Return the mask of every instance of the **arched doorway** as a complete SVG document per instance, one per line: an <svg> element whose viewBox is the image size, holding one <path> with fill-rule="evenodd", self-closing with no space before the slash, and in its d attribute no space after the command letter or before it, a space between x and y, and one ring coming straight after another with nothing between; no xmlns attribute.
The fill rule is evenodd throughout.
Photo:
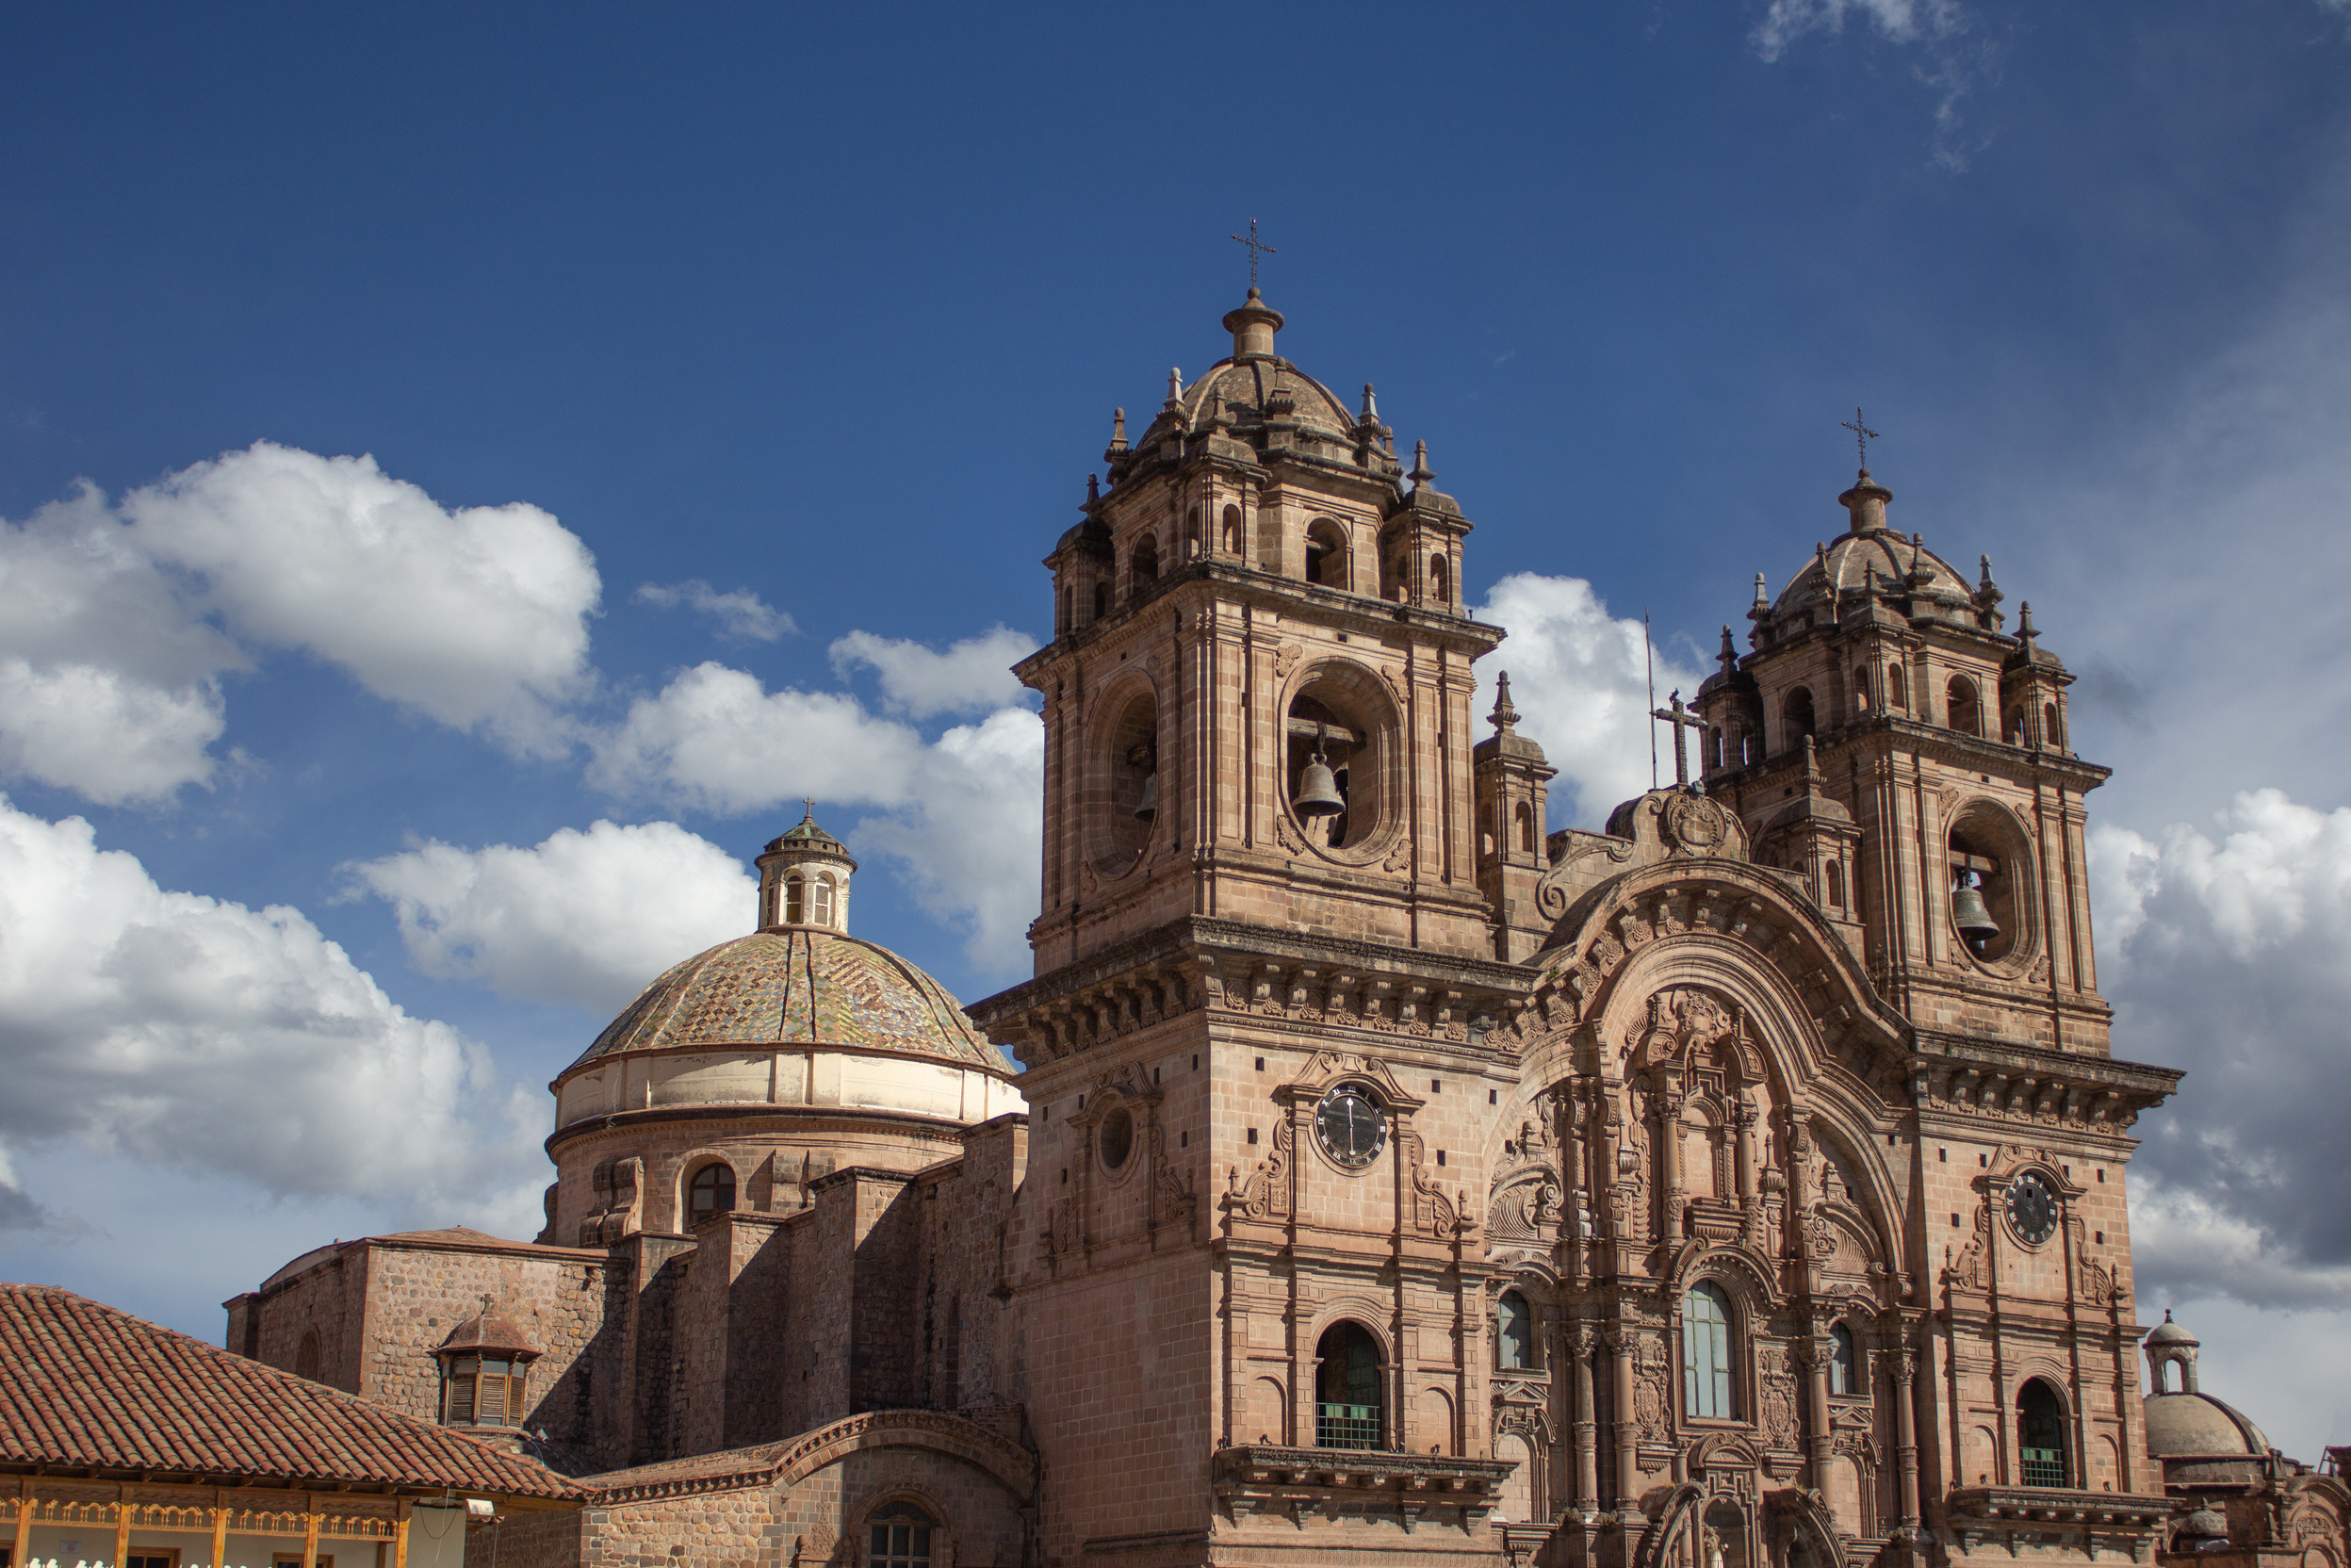
<svg viewBox="0 0 2351 1568"><path fill-rule="evenodd" d="M1327 1329L1317 1344L1315 1446L1376 1450L1386 1446L1384 1383L1380 1347L1369 1331L1360 1324L1345 1320Z"/></svg>
<svg viewBox="0 0 2351 1568"><path fill-rule="evenodd" d="M2063 1401L2046 1380L2036 1378L2026 1381L2018 1395L2018 1442L2020 1484L2029 1487L2067 1487L2070 1474Z"/></svg>

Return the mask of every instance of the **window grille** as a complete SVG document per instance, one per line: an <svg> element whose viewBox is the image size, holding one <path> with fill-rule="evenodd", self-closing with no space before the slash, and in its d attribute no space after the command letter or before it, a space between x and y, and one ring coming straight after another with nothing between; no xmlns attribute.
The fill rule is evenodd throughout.
<svg viewBox="0 0 2351 1568"><path fill-rule="evenodd" d="M1719 1285L1700 1282L1685 1297L1683 1319L1683 1350L1686 1413L1696 1418L1733 1419L1736 1415L1733 1393L1733 1355L1731 1314L1727 1298Z"/></svg>
<svg viewBox="0 0 2351 1568"><path fill-rule="evenodd" d="M870 1552L868 1568L929 1568L932 1552L933 1521L920 1510L906 1503L889 1505L873 1515L870 1524Z"/></svg>

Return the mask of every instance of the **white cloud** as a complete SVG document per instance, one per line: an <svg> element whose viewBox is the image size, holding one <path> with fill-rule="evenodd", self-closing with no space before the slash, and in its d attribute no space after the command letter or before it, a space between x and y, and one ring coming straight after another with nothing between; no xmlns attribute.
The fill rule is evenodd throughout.
<svg viewBox="0 0 2351 1568"><path fill-rule="evenodd" d="M1043 725L1040 716L1022 708L999 710L979 724L950 728L924 755L921 796L898 810L866 819L853 838L860 849L868 846L899 861L922 909L966 933L966 955L976 968L1008 973L1030 961L1025 931L1038 912L1042 844Z"/></svg>
<svg viewBox="0 0 2351 1568"><path fill-rule="evenodd" d="M634 598L662 609L687 608L713 617L719 624L720 636L728 640L772 642L798 630L791 615L769 606L749 589L737 589L721 595L709 582L696 579L675 584L644 583L635 591Z"/></svg>
<svg viewBox="0 0 2351 1568"><path fill-rule="evenodd" d="M2103 990L2116 1004L2115 1054L2188 1070L2179 1096L2142 1121L2134 1176L2152 1226L2138 1269L2158 1288L2231 1296L2255 1306L2351 1308L2351 1211L2334 1198L2351 1182L2351 1149L2342 1137L2337 1108L2347 1058L2344 1020L2351 1015L2351 808L2322 813L2269 789L2237 795L2217 824L2218 838L2182 823L2151 836L2107 825L2093 831L2091 848Z"/></svg>
<svg viewBox="0 0 2351 1568"><path fill-rule="evenodd" d="M624 826L600 819L583 832L566 827L529 849L501 844L470 850L434 841L349 869L359 885L394 906L410 957L419 970L437 978L481 981L504 996L583 1008L598 1015L615 1013L659 973L681 958L754 929L758 883L731 855L671 822Z"/></svg>
<svg viewBox="0 0 2351 1568"><path fill-rule="evenodd" d="M558 755L570 745L561 708L590 690L587 618L596 608L601 585L586 547L547 512L524 502L446 511L416 485L384 475L370 456L329 458L263 442L190 467L124 497L120 511L133 522L135 545L154 560L192 572L204 589L201 602L247 638L305 651L347 670L368 691L459 729L485 729L524 755Z"/></svg>
<svg viewBox="0 0 2351 1568"><path fill-rule="evenodd" d="M220 675L247 663L238 648L187 612L170 580L139 548L94 488L84 484L73 498L41 508L22 527L0 522L0 772L73 790L103 804L166 797L182 785L208 783L218 763L208 749L225 728Z"/></svg>
<svg viewBox="0 0 2351 1568"><path fill-rule="evenodd" d="M1025 692L1009 668L1037 648L1035 639L999 624L981 635L956 642L941 653L913 640L886 638L857 629L834 641L828 652L835 671L844 677L860 664L878 674L887 708L919 719L943 713L977 713L1021 703Z"/></svg>
<svg viewBox="0 0 2351 1568"><path fill-rule="evenodd" d="M636 699L620 725L591 734L590 783L622 797L661 799L721 816L742 816L805 796L848 803L895 805L910 797L924 746L911 727L869 715L854 696L785 688L769 694L756 676L708 661L678 675L656 695Z"/></svg>
<svg viewBox="0 0 2351 1568"><path fill-rule="evenodd" d="M1587 580L1520 572L1497 581L1476 618L1503 627L1510 635L1498 651L1480 661L1475 712L1482 738L1499 674L1509 672L1521 732L1543 745L1547 761L1559 773L1551 784L1553 818L1597 828L1615 806L1650 787L1650 727L1642 623L1638 618L1613 618ZM1658 705L1677 687L1691 701L1703 675L1676 662L1661 645L1657 651L1655 678ZM1662 780L1672 780L1672 738L1658 726L1657 738Z"/></svg>
<svg viewBox="0 0 2351 1568"><path fill-rule="evenodd" d="M619 725L591 734L591 784L624 797L659 800L727 817L767 811L806 795L835 806L878 808L850 837L901 861L921 905L933 915L963 929L973 962L1001 971L1022 962L1026 926L1036 914L1041 851L1042 721L1025 708L1004 708L928 742L909 724L871 714L853 695L784 689L770 693L749 673L707 662L679 674L659 694L638 699Z"/></svg>
<svg viewBox="0 0 2351 1568"><path fill-rule="evenodd" d="M226 729L222 675L252 667L251 646L298 647L347 670L370 691L461 729L486 729L519 753L556 756L573 744L563 707L592 690L586 621L596 606L599 583L587 548L543 510L522 504L446 512L416 486L385 477L369 458L326 458L262 442L130 493L116 507L88 482L19 526L0 522L0 776L27 776L108 805L167 797L183 785L212 783L220 764L211 748Z"/></svg>
<svg viewBox="0 0 2351 1568"><path fill-rule="evenodd" d="M499 1088L484 1052L446 1024L410 1017L298 910L278 905L261 909L159 888L132 855L97 850L91 826L77 817L51 823L0 802L0 1137L19 1150L63 1135L104 1154L242 1180L279 1196L441 1197L477 1208L485 1193L526 1184L543 1110L535 1097Z"/></svg>

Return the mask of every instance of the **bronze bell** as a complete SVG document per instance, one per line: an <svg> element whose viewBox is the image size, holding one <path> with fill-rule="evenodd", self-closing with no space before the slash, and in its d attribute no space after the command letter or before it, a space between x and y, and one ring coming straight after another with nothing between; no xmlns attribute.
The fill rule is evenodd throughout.
<svg viewBox="0 0 2351 1568"><path fill-rule="evenodd" d="M1293 802L1294 808L1300 817L1310 819L1332 817L1346 811L1347 802L1337 790L1335 776L1324 755L1322 727L1318 723L1316 748L1301 775L1298 792Z"/></svg>
<svg viewBox="0 0 2351 1568"><path fill-rule="evenodd" d="M1158 794L1158 782L1155 772L1147 776L1146 783L1140 799L1133 813L1135 819L1148 822L1155 819Z"/></svg>
<svg viewBox="0 0 2351 1568"><path fill-rule="evenodd" d="M1951 907L1955 924L1971 950L1980 955L2000 931L1976 883L1976 873L1968 871L1961 873L1959 885L1952 896Z"/></svg>

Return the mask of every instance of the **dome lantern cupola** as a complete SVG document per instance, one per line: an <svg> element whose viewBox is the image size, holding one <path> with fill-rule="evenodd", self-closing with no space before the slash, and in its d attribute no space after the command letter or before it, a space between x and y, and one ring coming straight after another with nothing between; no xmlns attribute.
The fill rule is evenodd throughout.
<svg viewBox="0 0 2351 1568"><path fill-rule="evenodd" d="M842 843L815 823L810 800L802 822L766 845L757 861L760 876L759 930L813 926L846 934L850 878L858 867Z"/></svg>
<svg viewBox="0 0 2351 1568"><path fill-rule="evenodd" d="M1282 315L1265 303L1258 288L1252 285L1243 305L1228 313L1221 323L1233 336L1233 359L1237 361L1275 355L1275 335L1285 322Z"/></svg>

